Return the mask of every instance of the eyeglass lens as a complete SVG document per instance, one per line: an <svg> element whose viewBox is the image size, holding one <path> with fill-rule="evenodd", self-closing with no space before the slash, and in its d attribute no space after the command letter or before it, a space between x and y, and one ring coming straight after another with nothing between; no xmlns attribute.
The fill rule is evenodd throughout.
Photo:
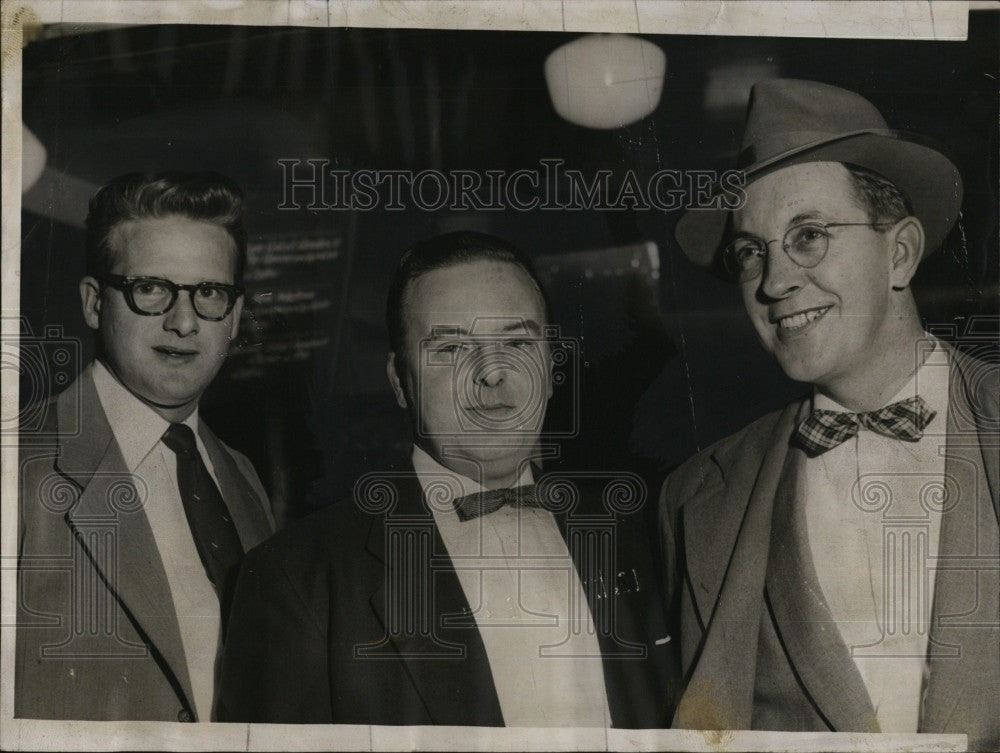
<svg viewBox="0 0 1000 753"><path fill-rule="evenodd" d="M165 313L173 306L180 291L166 281L150 280L141 280L133 283L131 291L134 305L144 313L151 314ZM224 286L204 283L192 288L185 288L190 294L193 307L198 315L207 319L220 319L226 316L233 303L233 292Z"/></svg>
<svg viewBox="0 0 1000 753"><path fill-rule="evenodd" d="M816 267L822 260L828 249L829 234L822 225L802 225L788 229L782 240L782 248L792 261L804 268ZM755 278L760 274L768 251L767 245L763 240L755 238L739 238L728 246L726 257L726 264L729 271L743 281Z"/></svg>

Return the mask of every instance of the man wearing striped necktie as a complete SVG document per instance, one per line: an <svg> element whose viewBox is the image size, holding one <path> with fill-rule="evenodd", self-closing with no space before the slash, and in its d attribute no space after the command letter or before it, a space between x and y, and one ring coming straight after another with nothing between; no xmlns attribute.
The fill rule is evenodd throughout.
<svg viewBox="0 0 1000 753"><path fill-rule="evenodd" d="M221 368L237 330L243 301L242 277L247 246L242 191L227 177L212 172L120 175L94 194L87 219L87 275L79 282L84 318L98 336L98 356L75 381L46 405L42 430L20 433L19 583L15 673L15 717L34 719L212 721L217 671L227 607L243 552L274 532L267 496L249 460L217 439L199 415L198 402Z"/></svg>

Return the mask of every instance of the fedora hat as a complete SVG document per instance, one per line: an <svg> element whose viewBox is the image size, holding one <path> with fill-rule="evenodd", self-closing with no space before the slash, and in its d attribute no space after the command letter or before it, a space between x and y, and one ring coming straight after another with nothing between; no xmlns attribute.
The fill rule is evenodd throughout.
<svg viewBox="0 0 1000 753"><path fill-rule="evenodd" d="M962 179L955 165L931 140L909 133L889 129L883 117L873 105L858 94L823 83L790 79L761 80L752 87L738 167L745 174L745 185L779 169L806 162L842 162L873 170L895 184L909 202L925 233L925 256L940 246L959 216L963 193ZM689 208L675 226L675 237L686 256L698 265L718 270L716 260L727 229L730 210ZM716 197L721 187L714 187Z"/></svg>

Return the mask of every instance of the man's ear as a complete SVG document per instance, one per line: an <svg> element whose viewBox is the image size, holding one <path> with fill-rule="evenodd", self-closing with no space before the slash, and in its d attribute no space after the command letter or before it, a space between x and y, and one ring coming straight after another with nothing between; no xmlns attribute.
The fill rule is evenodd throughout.
<svg viewBox="0 0 1000 753"><path fill-rule="evenodd" d="M100 325L101 291L100 285L94 277L86 276L80 280L79 287L84 318L87 324L91 329L98 330Z"/></svg>
<svg viewBox="0 0 1000 753"><path fill-rule="evenodd" d="M402 379L397 366L396 357L394 352L389 352L386 365L386 373L396 398L398 406L408 410L409 406L403 386Z"/></svg>
<svg viewBox="0 0 1000 753"><path fill-rule="evenodd" d="M231 312L231 329L229 337L230 341L235 340L238 334L242 310L243 308L244 296L237 297L237 299Z"/></svg>
<svg viewBox="0 0 1000 753"><path fill-rule="evenodd" d="M903 290L908 286L923 256L925 241L924 231L920 222L916 217L910 216L898 222L890 232L893 243L890 273L890 282L894 290Z"/></svg>

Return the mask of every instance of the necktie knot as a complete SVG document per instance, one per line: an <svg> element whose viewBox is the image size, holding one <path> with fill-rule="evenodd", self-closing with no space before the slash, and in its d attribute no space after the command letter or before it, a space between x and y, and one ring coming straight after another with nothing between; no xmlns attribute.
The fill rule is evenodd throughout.
<svg viewBox="0 0 1000 753"><path fill-rule="evenodd" d="M196 442L194 434L190 427L182 423L171 423L162 438L163 443L176 454L184 454L196 451Z"/></svg>
<svg viewBox="0 0 1000 753"><path fill-rule="evenodd" d="M535 484L518 487L489 490L485 490L456 498L454 504L459 519L464 522L495 511L507 505L538 507L539 503Z"/></svg>
<svg viewBox="0 0 1000 753"><path fill-rule="evenodd" d="M922 397L915 396L891 404L879 410L859 413L844 412L816 409L797 427L792 440L805 450L810 457L815 457L857 435L858 431L863 427L881 435L915 443L921 438L926 427L937 413L928 407Z"/></svg>

